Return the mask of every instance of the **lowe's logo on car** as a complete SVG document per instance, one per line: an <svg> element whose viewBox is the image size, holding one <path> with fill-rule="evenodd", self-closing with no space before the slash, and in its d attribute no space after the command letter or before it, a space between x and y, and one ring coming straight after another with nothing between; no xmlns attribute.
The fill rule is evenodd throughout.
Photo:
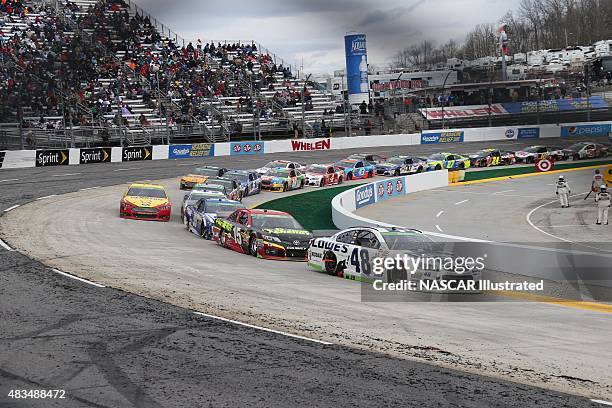
<svg viewBox="0 0 612 408"><path fill-rule="evenodd" d="M421 136L421 144L429 144L458 143L464 141L464 131L450 131L446 132L423 133Z"/></svg>
<svg viewBox="0 0 612 408"><path fill-rule="evenodd" d="M266 143L262 141L260 142L232 142L230 145L230 155L249 155L264 154L264 143Z"/></svg>
<svg viewBox="0 0 612 408"><path fill-rule="evenodd" d="M357 209L371 204L375 203L375 199L374 184L369 184L359 188L355 190L355 201Z"/></svg>
<svg viewBox="0 0 612 408"><path fill-rule="evenodd" d="M518 130L518 134L517 138L520 139L538 139L540 136L540 128L521 128Z"/></svg>
<svg viewBox="0 0 612 408"><path fill-rule="evenodd" d="M169 152L169 158L172 159L193 158L204 157L210 157L214 155L214 144L189 144L171 145Z"/></svg>
<svg viewBox="0 0 612 408"><path fill-rule="evenodd" d="M611 130L612 124L599 124L597 125L584 125L561 127L561 137L584 136L608 136Z"/></svg>

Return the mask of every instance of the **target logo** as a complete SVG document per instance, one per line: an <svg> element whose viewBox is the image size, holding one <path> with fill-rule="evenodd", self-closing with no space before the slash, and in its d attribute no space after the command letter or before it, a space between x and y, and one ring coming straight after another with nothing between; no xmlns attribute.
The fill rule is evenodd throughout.
<svg viewBox="0 0 612 408"><path fill-rule="evenodd" d="M262 145L258 143L259 144L255 144L254 147L254 151L258 152L262 150Z"/></svg>
<svg viewBox="0 0 612 408"><path fill-rule="evenodd" d="M379 197L383 197L385 193L385 188L383 184L380 184L378 187L378 195Z"/></svg>
<svg viewBox="0 0 612 408"><path fill-rule="evenodd" d="M392 182L388 182L387 185L387 193L390 197L392 195L394 191L393 184Z"/></svg>
<svg viewBox="0 0 612 408"><path fill-rule="evenodd" d="M401 179L396 181L396 190L399 194L400 193L403 191L403 183Z"/></svg>
<svg viewBox="0 0 612 408"><path fill-rule="evenodd" d="M247 144L243 147L245 153L246 153L250 152L252 148L251 145Z"/></svg>
<svg viewBox="0 0 612 408"><path fill-rule="evenodd" d="M537 161L536 162L536 171L541 172L546 172L551 171L554 167L554 161L550 158L544 158L546 159L541 159Z"/></svg>
<svg viewBox="0 0 612 408"><path fill-rule="evenodd" d="M237 144L235 145L234 146L234 152L239 153L242 149L241 145Z"/></svg>

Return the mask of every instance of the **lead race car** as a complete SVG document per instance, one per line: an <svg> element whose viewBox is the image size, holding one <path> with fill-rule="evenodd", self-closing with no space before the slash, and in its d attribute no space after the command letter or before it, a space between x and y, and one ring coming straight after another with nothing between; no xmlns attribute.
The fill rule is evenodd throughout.
<svg viewBox="0 0 612 408"><path fill-rule="evenodd" d="M153 220L168 222L171 216L171 205L164 187L160 185L148 184L132 184L124 194L120 202L120 217L130 219Z"/></svg>
<svg viewBox="0 0 612 408"><path fill-rule="evenodd" d="M284 212L261 209L243 209L236 211L226 219L216 218L213 228L213 240L217 241L221 246L242 253L256 257L277 260L294 260L305 261L308 245L313 236L310 232L305 230L290 214Z"/></svg>
<svg viewBox="0 0 612 408"><path fill-rule="evenodd" d="M402 280L447 281L480 280L482 269L459 269L442 267L443 262L422 262L411 270L392 268L388 270L377 271L377 264L383 264L376 261L404 254L416 259L426 259L447 258L447 254L441 253L440 246L420 231L412 229L373 227L356 227L343 230L328 238L316 238L311 241L307 255L307 264L310 269L332 275L350 278L356 280L370 282L378 279L388 282L397 282Z"/></svg>
<svg viewBox="0 0 612 408"><path fill-rule="evenodd" d="M419 173L427 170L428 167L426 159L417 157L405 156L394 156L381 163L376 165L376 171L378 175L393 176L399 176L405 174Z"/></svg>

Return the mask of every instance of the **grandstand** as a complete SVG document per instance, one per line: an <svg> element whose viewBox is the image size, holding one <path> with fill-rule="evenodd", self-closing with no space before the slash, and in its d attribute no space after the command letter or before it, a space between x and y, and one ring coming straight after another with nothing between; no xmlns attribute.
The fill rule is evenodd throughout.
<svg viewBox="0 0 612 408"><path fill-rule="evenodd" d="M32 1L8 0L0 7L0 61L1 85L0 136L4 135L5 145L25 133L26 148L44 144L51 146L109 144L148 144L153 141L189 140L223 141L243 136L285 134L297 123L307 137L313 133L313 125L324 119L332 126L343 126L343 115L334 113L338 104L333 96L299 75L297 71L254 42L216 42L187 41L148 14L133 2L120 0Z"/></svg>

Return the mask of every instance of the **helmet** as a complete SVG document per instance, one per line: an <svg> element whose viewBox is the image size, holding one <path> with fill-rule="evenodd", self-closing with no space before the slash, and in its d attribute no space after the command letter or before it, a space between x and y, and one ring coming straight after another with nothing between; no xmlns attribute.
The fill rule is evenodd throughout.
<svg viewBox="0 0 612 408"><path fill-rule="evenodd" d="M596 169L595 172L595 174L600 174L600 170L598 169Z"/></svg>
<svg viewBox="0 0 612 408"><path fill-rule="evenodd" d="M605 192L607 191L607 187L605 184L600 187L600 192Z"/></svg>
<svg viewBox="0 0 612 408"><path fill-rule="evenodd" d="M565 179L563 175L559 176L559 181L564 181Z"/></svg>

